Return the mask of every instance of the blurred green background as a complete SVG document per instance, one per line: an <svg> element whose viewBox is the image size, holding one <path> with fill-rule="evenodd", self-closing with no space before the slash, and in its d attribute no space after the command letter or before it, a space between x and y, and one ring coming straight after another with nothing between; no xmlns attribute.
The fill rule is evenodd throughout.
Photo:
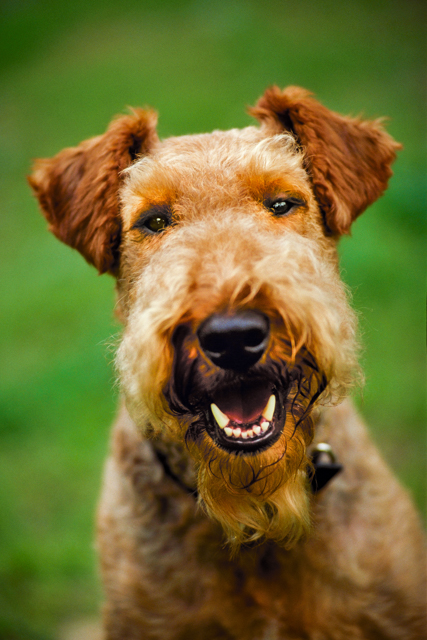
<svg viewBox="0 0 427 640"><path fill-rule="evenodd" d="M25 181L32 158L54 155L59 149L104 131L111 117L129 106L153 105L160 112L160 136L249 125L245 109L271 84L298 84L314 91L322 102L337 111L370 117L389 116L389 132L403 144L389 190L354 226L353 237L341 243L343 275L354 291L354 304L361 314L367 384L358 401L379 446L424 513L425 443L424 362L425 170L422 148L425 132L423 81L425 22L421 1L413 0L320 1L252 0L153 1L79 0L70 1L2 0L0 8L0 154L1 276L0 503L0 639L53 639L70 620L95 616L101 599L93 540L94 516L103 460L108 449L108 434L116 403L111 345L120 329L113 319L113 281L108 276L98 277L79 255L50 236Z"/></svg>

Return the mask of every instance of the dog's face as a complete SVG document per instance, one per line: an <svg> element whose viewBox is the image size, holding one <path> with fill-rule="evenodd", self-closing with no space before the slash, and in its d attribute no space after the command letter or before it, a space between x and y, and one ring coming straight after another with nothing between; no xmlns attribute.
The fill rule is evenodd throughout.
<svg viewBox="0 0 427 640"><path fill-rule="evenodd" d="M56 235L78 249L102 271L111 271L117 278L119 306L126 325L117 360L122 386L130 413L147 436L168 438L186 445L198 468L198 490L208 513L221 522L232 544L265 536L290 544L309 527L306 449L313 437L312 410L318 402L341 398L353 383L356 370L355 322L338 271L335 246L337 236L349 230L352 220L385 189L396 145L376 124L344 119L322 107L301 90L295 88L282 93L275 89L266 93L253 111L263 126L158 141L152 114L143 111L117 121L103 137L97 138L40 163L31 182Z"/></svg>
<svg viewBox="0 0 427 640"><path fill-rule="evenodd" d="M354 323L337 270L334 241L325 235L324 223L303 164L304 157L290 134L271 135L254 127L243 130L171 139L153 146L151 153L128 168L121 195L123 220L122 263L119 279L119 294L127 325L118 354L120 376L129 408L137 423L156 436L168 431L168 437L186 442L199 467L199 493L212 514L237 538L243 521L249 530L297 538L308 521L305 494L307 461L306 448L312 438L311 410L325 388L341 395L351 381L354 365ZM287 514L272 523L271 514ZM289 504L295 505L295 514L290 511Z"/></svg>

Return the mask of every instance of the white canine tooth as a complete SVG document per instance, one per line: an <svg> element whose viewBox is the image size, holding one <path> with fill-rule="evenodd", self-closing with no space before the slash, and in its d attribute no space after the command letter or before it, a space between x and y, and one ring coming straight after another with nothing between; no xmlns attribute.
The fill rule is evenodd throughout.
<svg viewBox="0 0 427 640"><path fill-rule="evenodd" d="M259 435L261 432L261 427L257 425L256 424L253 428L253 431L255 435Z"/></svg>
<svg viewBox="0 0 427 640"><path fill-rule="evenodd" d="M220 428L223 429L227 426L229 422L229 418L222 412L216 404L212 403L210 406L213 415Z"/></svg>
<svg viewBox="0 0 427 640"><path fill-rule="evenodd" d="M261 424L261 428L264 433L269 429L269 423L265 421L264 420Z"/></svg>
<svg viewBox="0 0 427 640"><path fill-rule="evenodd" d="M233 429L233 436L237 438L238 437L241 435L241 430L240 428L237 428Z"/></svg>
<svg viewBox="0 0 427 640"><path fill-rule="evenodd" d="M247 437L251 437L249 438L253 437L254 434L252 429L250 429L246 431L247 435Z"/></svg>
<svg viewBox="0 0 427 640"><path fill-rule="evenodd" d="M230 427L225 427L224 430L225 434L229 437L231 437L233 433L233 429L229 428Z"/></svg>
<svg viewBox="0 0 427 640"><path fill-rule="evenodd" d="M248 435L248 434L247 430L242 430L241 435L241 436L243 439L247 439Z"/></svg>
<svg viewBox="0 0 427 640"><path fill-rule="evenodd" d="M263 409L262 415L266 420L270 422L273 418L276 404L276 398L274 394L272 394L269 399L264 410Z"/></svg>

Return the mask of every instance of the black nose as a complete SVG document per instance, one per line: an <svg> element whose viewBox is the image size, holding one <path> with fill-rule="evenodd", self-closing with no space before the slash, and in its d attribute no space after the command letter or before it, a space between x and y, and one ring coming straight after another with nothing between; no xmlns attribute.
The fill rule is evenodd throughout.
<svg viewBox="0 0 427 640"><path fill-rule="evenodd" d="M267 347L269 336L269 320L263 313L253 310L246 310L233 315L219 314L213 314L200 326L197 333L201 347L207 356L214 364L223 369L229 369L239 372L245 371L255 364L261 358Z"/></svg>

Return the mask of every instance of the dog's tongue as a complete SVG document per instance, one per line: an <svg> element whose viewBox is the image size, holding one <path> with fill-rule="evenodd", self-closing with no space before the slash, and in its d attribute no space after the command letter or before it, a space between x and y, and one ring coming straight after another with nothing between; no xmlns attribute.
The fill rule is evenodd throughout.
<svg viewBox="0 0 427 640"><path fill-rule="evenodd" d="M272 392L272 385L268 383L258 381L254 382L241 383L238 387L234 386L228 389L224 389L216 393L213 399L215 403L231 420L237 423L249 423L253 422L260 416L266 405Z"/></svg>

